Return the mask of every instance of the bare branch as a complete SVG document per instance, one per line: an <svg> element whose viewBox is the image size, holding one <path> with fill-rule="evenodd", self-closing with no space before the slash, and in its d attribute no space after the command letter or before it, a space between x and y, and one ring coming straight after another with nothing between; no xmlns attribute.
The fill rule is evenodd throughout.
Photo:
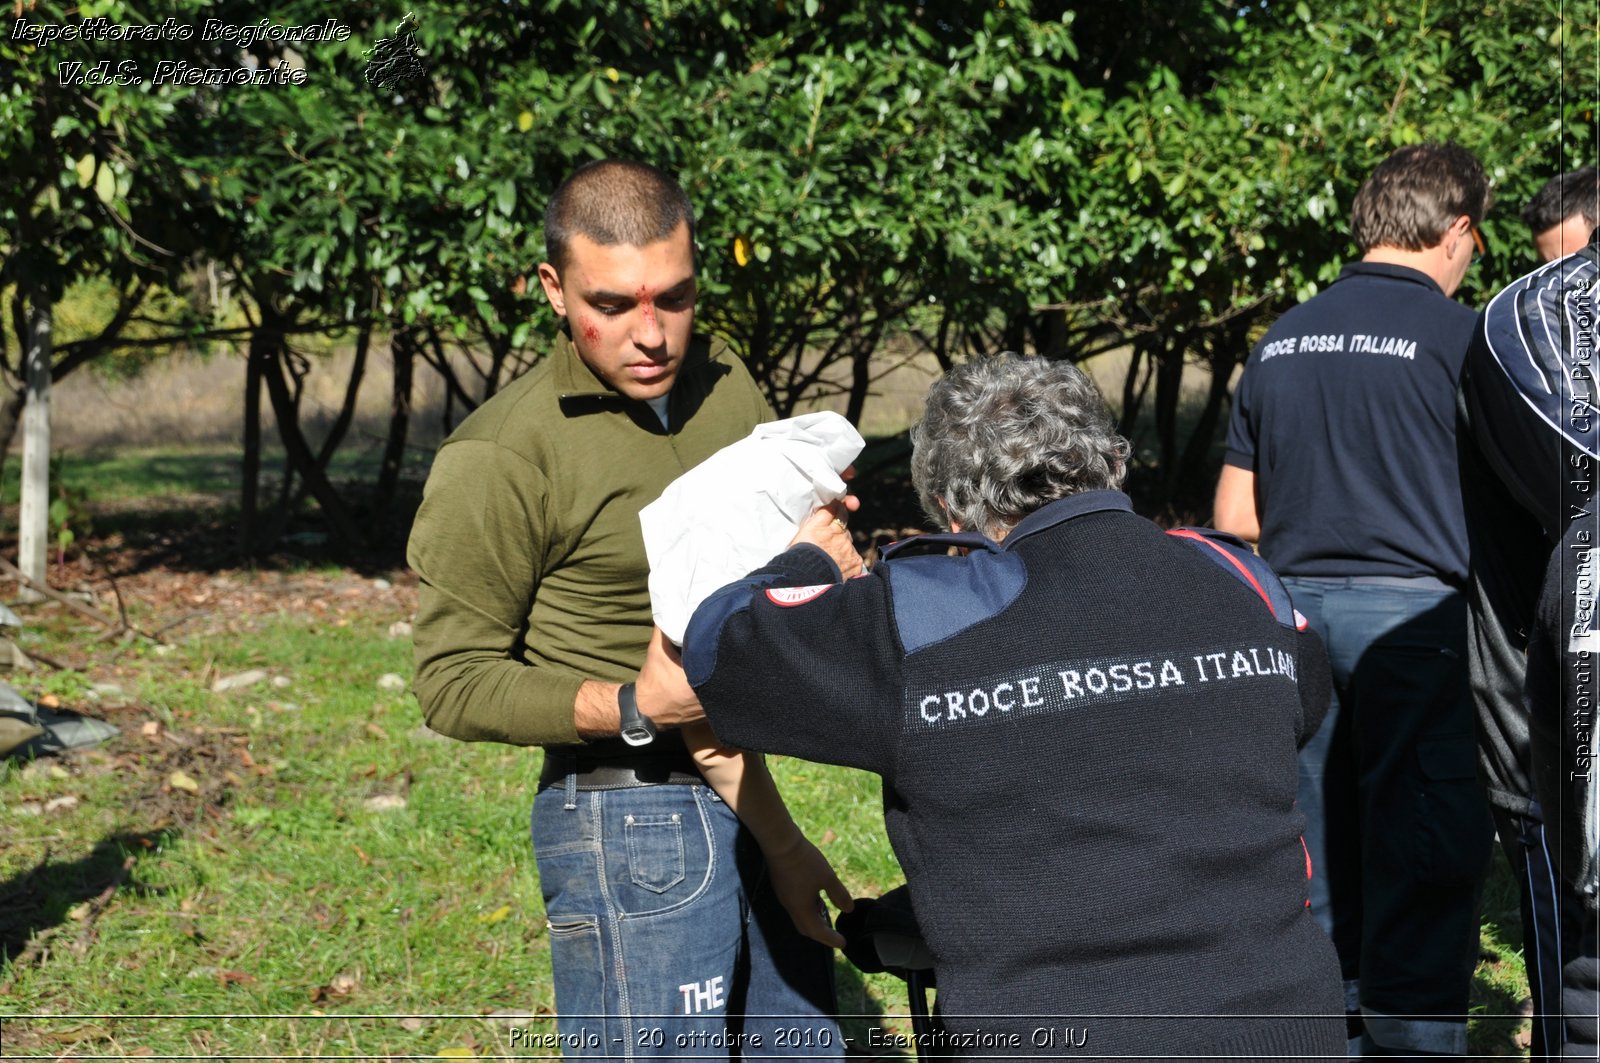
<svg viewBox="0 0 1600 1063"><path fill-rule="evenodd" d="M26 587L65 606L74 612L110 629L127 629L115 620L95 609L82 603L46 584L32 580L8 560L0 556L0 573L10 577Z"/></svg>

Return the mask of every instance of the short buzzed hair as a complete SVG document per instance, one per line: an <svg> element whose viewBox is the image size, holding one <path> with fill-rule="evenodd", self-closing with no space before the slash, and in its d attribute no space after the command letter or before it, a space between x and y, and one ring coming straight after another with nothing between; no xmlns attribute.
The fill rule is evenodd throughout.
<svg viewBox="0 0 1600 1063"><path fill-rule="evenodd" d="M1453 143L1431 143L1401 147L1380 164L1362 185L1353 204L1351 218L1352 233L1363 254L1378 246L1390 246L1409 251L1422 251L1437 245L1448 228L1463 214L1475 225L1481 222L1491 203L1487 176L1481 163L1472 153Z"/></svg>
<svg viewBox="0 0 1600 1063"><path fill-rule="evenodd" d="M544 219L546 258L560 274L569 259L571 238L579 234L603 246L626 245L640 247L668 238L681 224L687 225L692 250L694 238L694 215L686 194L675 178L654 166L630 160L607 159L587 163L576 170L561 184L547 206Z"/></svg>
<svg viewBox="0 0 1600 1063"><path fill-rule="evenodd" d="M1581 214L1586 224L1591 228L1600 227L1600 170L1592 165L1554 177L1546 183L1521 212L1522 219L1536 235L1558 226L1572 217Z"/></svg>

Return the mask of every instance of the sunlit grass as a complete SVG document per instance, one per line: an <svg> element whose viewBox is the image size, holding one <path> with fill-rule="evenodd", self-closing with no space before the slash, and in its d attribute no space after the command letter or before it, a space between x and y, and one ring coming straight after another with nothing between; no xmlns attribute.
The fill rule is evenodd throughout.
<svg viewBox="0 0 1600 1063"><path fill-rule="evenodd" d="M141 707L117 716L125 736L86 754L28 766L0 761L0 893L39 880L52 884L50 905L28 915L47 947L3 970L6 1015L93 1017L5 1021L7 1050L114 1054L429 1054L448 1047L506 1050L504 1022L483 1017L504 1010L547 1024L553 1007L543 919L528 835L528 807L539 768L538 752L497 745L467 745L427 735L412 696L378 689L381 674L410 672L410 641L385 634L395 616L364 616L344 626L284 615L241 637L196 639L161 657L148 651L124 659L123 688ZM820 840L853 891L873 894L899 880L882 834L877 781L860 773L783 760L775 768L802 824ZM866 988L853 972L840 970L847 1011L905 1010L903 989L889 978ZM203 680L251 668L288 680L214 695ZM83 906L128 856L132 866L102 912L79 921ZM42 652L80 634L61 620L30 640ZM86 682L69 673L35 685L82 695ZM70 811L40 814L39 807L63 795L78 799ZM195 780L198 796L172 788L175 770ZM401 807L375 811L370 799L403 798ZM234 1018L138 1018L153 1015Z"/></svg>

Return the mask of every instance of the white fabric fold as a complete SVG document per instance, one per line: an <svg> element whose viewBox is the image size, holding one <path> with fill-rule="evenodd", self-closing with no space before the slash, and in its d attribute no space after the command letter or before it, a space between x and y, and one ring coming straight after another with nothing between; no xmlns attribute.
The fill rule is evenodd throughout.
<svg viewBox="0 0 1600 1063"><path fill-rule="evenodd" d="M686 626L696 607L713 592L762 566L786 547L801 522L817 508L842 497L848 492L842 474L865 447L864 440L848 420L834 412L819 412L757 426L748 437L721 450L670 484L658 499L640 511L640 519L650 570L649 585L655 622L675 644L681 644Z"/></svg>

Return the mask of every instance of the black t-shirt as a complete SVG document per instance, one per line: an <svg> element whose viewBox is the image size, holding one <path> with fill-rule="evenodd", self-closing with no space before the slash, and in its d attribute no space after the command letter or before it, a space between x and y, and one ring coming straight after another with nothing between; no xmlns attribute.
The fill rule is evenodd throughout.
<svg viewBox="0 0 1600 1063"><path fill-rule="evenodd" d="M1457 476L1454 399L1458 375L1475 320L1474 312L1446 296L1433 280L1419 271L1389 263L1350 263L1327 291L1286 313L1267 333L1250 357L1235 394L1227 441L1226 463L1254 471L1261 503L1261 553L1282 575L1432 577L1460 586L1467 575L1467 546Z"/></svg>

